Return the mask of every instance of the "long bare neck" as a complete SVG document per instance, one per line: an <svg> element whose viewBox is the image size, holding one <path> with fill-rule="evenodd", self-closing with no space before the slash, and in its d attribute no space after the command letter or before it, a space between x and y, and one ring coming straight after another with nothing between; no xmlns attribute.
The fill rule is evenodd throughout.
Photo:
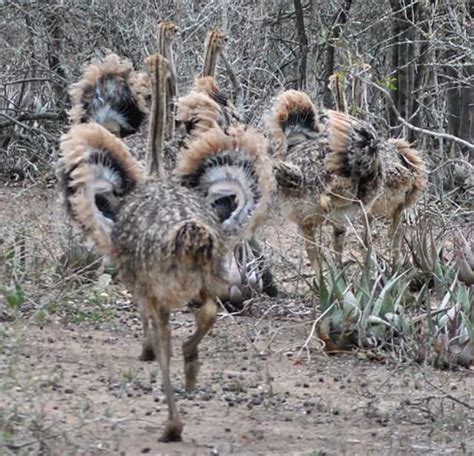
<svg viewBox="0 0 474 456"><path fill-rule="evenodd" d="M172 47L177 28L175 24L170 21L166 21L158 24L158 31L157 35L158 41L158 52L167 59L170 67L171 72L175 77L176 71L174 59L174 55Z"/></svg>
<svg viewBox="0 0 474 456"><path fill-rule="evenodd" d="M219 57L223 50L222 45L218 42L220 39L220 32L211 32L207 37L205 53L204 58L204 64L202 76L205 77L210 76L215 77L216 70Z"/></svg>
<svg viewBox="0 0 474 456"><path fill-rule="evenodd" d="M168 61L169 72L167 82L165 137L169 140L174 140L175 126L174 120L175 112L175 102L178 96L177 77L172 45L177 32L177 27L172 21L164 21L159 24L157 36L159 53Z"/></svg>
<svg viewBox="0 0 474 456"><path fill-rule="evenodd" d="M336 106L336 110L347 114L347 105L344 93L344 82L339 74L335 72L330 78L330 88L333 95Z"/></svg>
<svg viewBox="0 0 474 456"><path fill-rule="evenodd" d="M147 63L149 67L152 92L152 104L150 116L148 139L147 160L147 171L149 175L156 175L164 181L165 175L163 163L164 134L166 114L166 87L168 71L169 71L168 64L165 58L159 54L154 54L148 58Z"/></svg>

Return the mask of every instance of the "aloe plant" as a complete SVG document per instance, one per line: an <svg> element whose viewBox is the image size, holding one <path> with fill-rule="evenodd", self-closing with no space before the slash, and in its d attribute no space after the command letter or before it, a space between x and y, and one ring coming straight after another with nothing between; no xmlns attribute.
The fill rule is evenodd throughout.
<svg viewBox="0 0 474 456"><path fill-rule="evenodd" d="M350 283L344 278L344 274L337 271L333 264L329 264L329 278L321 277L320 282L320 308L322 312L330 310L320 323L318 330L319 337L333 350L343 350L353 346L369 348L380 344L385 337L387 332L396 333L400 331L402 324L398 315L405 292L410 282L404 280L409 271L397 273L387 279L369 253L358 274L352 278Z"/></svg>
<svg viewBox="0 0 474 456"><path fill-rule="evenodd" d="M324 342L327 351L332 352L353 348L396 347L402 356L420 361L432 361L440 367L450 367L457 364L468 366L474 359L474 290L469 281L469 268L470 251L464 250L463 263L459 263L459 256L448 262L442 254L443 242L436 242L430 230L423 227L411 244L412 266L404 265L403 270L386 268L373 254L369 247L365 260L352 275L350 280L346 280L344 271L338 271L332 262L328 260L328 274L319 278L319 305L323 316L317 326L318 337ZM416 298L410 297L410 287L414 278L421 276L423 283ZM405 303L414 300L415 305L408 308Z"/></svg>

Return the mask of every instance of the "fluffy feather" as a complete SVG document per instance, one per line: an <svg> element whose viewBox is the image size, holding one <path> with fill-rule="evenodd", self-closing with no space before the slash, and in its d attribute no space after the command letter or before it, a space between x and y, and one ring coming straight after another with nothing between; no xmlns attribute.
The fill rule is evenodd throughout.
<svg viewBox="0 0 474 456"><path fill-rule="evenodd" d="M268 193L273 185L270 162L266 156L266 150L261 149L258 154L262 160L257 167L253 160L242 159L240 152L230 153L224 151L219 156L207 159L203 167L197 174L191 171L191 175L183 179L189 185L196 187L205 194L215 209L227 232L238 232L246 223L247 219L254 220L241 235L244 239L250 231L251 235L262 218L261 214L252 215L261 196L259 181L263 182L264 192ZM238 117L230 103L220 93L212 77L197 78L193 91L188 95L180 99L178 105L178 120L184 133L184 147L180 152L181 165L187 160L194 160L193 154L188 155L188 150L196 148L194 144L207 131L214 130L218 136L228 134L230 125L238 125ZM255 268L253 259L246 263L249 258L241 253L250 249L248 241L243 240L243 243L236 248L228 263L231 271L230 291L228 295L220 296L223 301L229 299L235 304L240 303L262 288L250 282L260 283L264 277L264 290L276 294L271 273L266 262L260 259L262 252L258 254L260 268ZM233 265L239 278L238 283L232 280ZM244 131L244 126L239 127ZM253 239L253 245L257 241Z"/></svg>
<svg viewBox="0 0 474 456"><path fill-rule="evenodd" d="M220 127L222 124L223 113L220 107L216 102L206 95L192 91L192 92L178 100L176 120L181 132L181 141L186 148L192 140L198 137L202 134L214 128Z"/></svg>
<svg viewBox="0 0 474 456"><path fill-rule="evenodd" d="M169 370L171 340L169 316L171 310L185 306L187 302L198 299L200 306L196 313L196 331L183 344L186 391L195 388L199 367L198 344L216 321L217 309L215 297L225 293L228 285L226 261L240 239L253 229L265 212L269 203L271 182L270 167L265 157L267 145L263 136L252 130L232 129L226 134L216 127L195 139L182 157L175 176L167 182L146 179L122 142L98 124L74 126L62 139L60 172L65 197L68 202L70 215L93 240L101 251L111 256L123 282L132 293L134 301L138 303L145 333L143 349L146 356L155 355L160 364L169 417L161 441L180 441L183 427L175 401Z"/></svg>
<svg viewBox="0 0 474 456"><path fill-rule="evenodd" d="M214 77L210 76L197 78L194 85L194 92L204 94L211 98L213 100L220 106L225 117L224 122L224 126L232 125L240 121L240 117L235 107L229 98L220 90Z"/></svg>
<svg viewBox="0 0 474 456"><path fill-rule="evenodd" d="M244 237L248 236L262 220L268 208L272 190L272 181L270 164L266 155L267 145L264 137L255 130L242 128L230 128L226 134L221 129L213 129L201 135L189 144L189 149L180 155L175 174L185 186L195 189L205 196L217 213L226 232Z"/></svg>
<svg viewBox="0 0 474 456"><path fill-rule="evenodd" d="M272 139L274 157L278 159L283 159L287 150L290 146L303 140L314 138L321 128L318 122L318 117L316 109L310 98L305 93L294 90L288 90L276 98L271 111L266 120L267 126Z"/></svg>
<svg viewBox="0 0 474 456"><path fill-rule="evenodd" d="M409 207L415 203L423 192L426 190L428 178L428 175L425 162L422 157L419 151L411 147L409 143L401 139L390 139L388 142L394 145L404 166L409 169L412 175L412 187L408 190L406 198L406 207Z"/></svg>
<svg viewBox="0 0 474 456"><path fill-rule="evenodd" d="M410 147L406 141L399 139L392 139L381 142L379 148L385 176L383 191L375 201L371 208L370 216L382 216L390 221L390 229L389 234L393 242L394 258L398 257L403 231L400 226L403 211L416 203L420 196L426 189L428 176L425 163L419 151Z"/></svg>
<svg viewBox="0 0 474 456"><path fill-rule="evenodd" d="M283 192L290 191L293 197L297 186L304 191L313 188L320 193L329 193L328 197L337 205L346 206L353 204L357 198L369 205L377 194L383 177L378 154L378 139L375 131L367 124L337 111L318 111L306 93L290 90L277 97L273 109L267 122L273 140L276 172L277 179Z"/></svg>
<svg viewBox="0 0 474 456"><path fill-rule="evenodd" d="M73 127L61 140L62 155L59 168L63 193L69 215L94 242L101 252L113 257L120 269L139 269L152 270L158 266L173 269L173 262L183 263L190 262L190 268L211 261L216 249L222 250L221 229L215 213L198 194L185 188L178 183L161 183L145 177L144 173L122 142L98 124L83 124Z"/></svg>
<svg viewBox="0 0 474 456"><path fill-rule="evenodd" d="M124 137L137 132L145 118L148 111L146 100L149 96L149 83L146 74L134 71L132 65L128 60L120 58L115 54L110 54L103 59L94 61L84 69L83 76L81 80L70 87L69 93L71 97L72 107L68 113L71 123L76 124L88 122L97 122L118 136Z"/></svg>
<svg viewBox="0 0 474 456"><path fill-rule="evenodd" d="M193 90L187 95L178 99L176 120L181 132L181 142L186 148L188 143L202 134L213 128L218 127L224 130L239 123L239 117L232 103L219 90L213 77L204 77L196 79Z"/></svg>
<svg viewBox="0 0 474 456"><path fill-rule="evenodd" d="M378 141L375 131L368 125L336 111L317 110L308 96L302 92L290 90L278 96L267 121L274 147L274 169L284 214L298 225L305 237L307 252L316 273L319 277L321 258L318 245L313 241L316 228L327 221L334 226L335 249L340 260L347 217L351 217L358 210L361 202L369 208L380 191L383 178L383 172L379 158Z"/></svg>
<svg viewBox="0 0 474 456"><path fill-rule="evenodd" d="M61 144L62 158L58 169L65 199L66 207L71 217L95 243L99 251L107 255L111 254L112 246L111 233L121 199L135 188L144 178L143 172L128 151L124 144L98 124L83 124L72 127L69 133L62 137Z"/></svg>

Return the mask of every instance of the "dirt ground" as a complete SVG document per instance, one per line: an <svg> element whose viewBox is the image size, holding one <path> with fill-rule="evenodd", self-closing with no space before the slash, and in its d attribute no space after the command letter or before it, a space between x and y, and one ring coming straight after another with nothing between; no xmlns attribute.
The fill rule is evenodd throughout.
<svg viewBox="0 0 474 456"><path fill-rule="evenodd" d="M135 308L119 284L98 284L96 279L84 283L66 282L53 266L60 255L58 234L63 223L57 212L54 191L0 189L2 209L1 233L4 244L14 237L15 230L37 226L28 236L27 251L33 252L27 262L18 266L25 288L26 298L20 312L0 320L0 455L139 455L259 455L474 454L473 370L443 371L424 366L373 357L367 352L347 353L330 357L321 352L313 340L302 350L311 328L311 303L303 280L295 280L301 249L300 241L271 256L276 265L291 263L295 266L282 276L282 295L279 299L255 298L251 306L266 310L255 313L254 317L233 316L223 311L213 331L201 344L201 368L198 390L190 396L183 392L181 343L193 330L193 317L189 311L175 312L172 322L173 342L172 374L185 427L182 443L162 444L157 441L167 415L157 362L138 362L141 332ZM283 226L269 241L270 247L279 246L282 233L289 234ZM39 277L24 276L29 267L43 268ZM49 251L49 261L39 261Z"/></svg>
<svg viewBox="0 0 474 456"><path fill-rule="evenodd" d="M257 327L251 318L223 318L202 345L202 365L199 390L187 398L182 391L182 364L179 343L192 330L191 315L179 313L173 323L174 343L173 375L178 393L179 408L186 424L183 443L163 444L157 442L166 415L156 362L146 363L137 361L139 326L114 330L91 330L72 325L64 326L50 325L40 328L36 326L7 325L8 338L3 349L2 377L9 376L11 388L1 391L3 413L11 413L14 405L39 429L25 433L30 435L14 442L24 448L11 448L11 454L30 454L28 450L37 449L33 454L116 454L131 455L145 453L160 455L258 454L262 455L383 454L473 454L473 412L460 403L472 402L474 378L470 372L444 372L427 368L376 363L351 354L328 358L321 354L313 354L310 361L294 362L299 346L306 336L302 326L283 321L262 322ZM254 342L256 327L260 331L258 342Z"/></svg>

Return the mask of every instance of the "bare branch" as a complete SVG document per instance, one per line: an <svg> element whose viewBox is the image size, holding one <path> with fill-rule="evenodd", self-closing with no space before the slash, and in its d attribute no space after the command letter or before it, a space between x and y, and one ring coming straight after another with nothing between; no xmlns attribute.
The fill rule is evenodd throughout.
<svg viewBox="0 0 474 456"><path fill-rule="evenodd" d="M0 116L2 116L6 118L10 121L9 124L15 124L25 129L26 130L34 132L43 135L49 139L54 141L58 138L56 138L52 135L38 128L27 125L8 115L4 113L0 113Z"/></svg>
<svg viewBox="0 0 474 456"><path fill-rule="evenodd" d="M19 122L35 120L57 120L61 119L61 115L54 113L48 113L28 114L24 114L19 116L15 118L8 116L1 112L0 115L1 115L11 120L0 123L0 129L13 125L18 124ZM21 124L22 127L25 124Z"/></svg>
<svg viewBox="0 0 474 456"><path fill-rule="evenodd" d="M393 100L390 94L386 89L375 83L369 80L365 80L366 83L376 88L384 94L386 98L398 121L408 128L414 131L425 134L435 137L441 138L453 141L466 147L471 150L474 150L474 144L471 143L451 134L438 132L415 126L402 117L397 109Z"/></svg>

